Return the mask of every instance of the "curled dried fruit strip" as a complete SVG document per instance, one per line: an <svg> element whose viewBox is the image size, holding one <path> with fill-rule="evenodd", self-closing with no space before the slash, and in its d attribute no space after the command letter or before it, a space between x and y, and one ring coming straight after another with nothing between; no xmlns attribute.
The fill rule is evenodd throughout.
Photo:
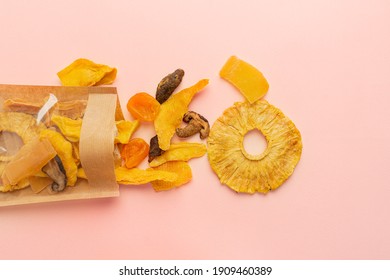
<svg viewBox="0 0 390 280"><path fill-rule="evenodd" d="M158 138L159 145L162 150L168 150L170 146L170 141L176 130L181 124L183 115L188 111L188 106L195 94L202 90L208 83L208 79L202 79L196 84L177 93L170 98L160 106L160 109L154 122L155 129L157 134Z"/></svg>
<svg viewBox="0 0 390 280"><path fill-rule="evenodd" d="M224 114L213 124L208 141L208 149L207 149L209 161L212 168L219 178L221 182L238 192L252 193L257 192L266 193L279 187L293 172L300 158L302 150L301 136L299 131L291 120L287 117L277 108L271 105L266 100L260 100L252 104L247 102L241 103L237 103L233 106L225 110ZM243 146L243 140L246 133L253 129L258 129L265 137L268 145L264 152L259 155L252 155L247 153Z"/></svg>
<svg viewBox="0 0 390 280"><path fill-rule="evenodd" d="M179 143L175 143L171 144L170 148L161 155L155 158L150 163L150 167L155 167L170 161L187 161L193 158L202 157L206 153L207 149L205 145L201 143L196 143L183 142Z"/></svg>
<svg viewBox="0 0 390 280"><path fill-rule="evenodd" d="M68 66L61 70L57 74L61 81L62 85L67 86L89 86L107 84L112 84L116 77L117 69L101 64L97 64L90 60L82 58L76 60Z"/></svg>
<svg viewBox="0 0 390 280"><path fill-rule="evenodd" d="M246 62L240 59L235 56L231 56L222 68L220 72L221 77L229 82L237 88L251 104L263 97L267 92L269 88L269 84L261 72L253 66Z"/></svg>
<svg viewBox="0 0 390 280"><path fill-rule="evenodd" d="M153 187L155 191L160 191L169 190L173 188L181 186L191 181L192 177L192 172L190 167L188 163L186 162L180 161L176 161L174 162L167 162L157 167L153 168L153 170L167 171L176 173L178 175L177 179L171 182L167 181L158 180L154 181L151 182Z"/></svg>

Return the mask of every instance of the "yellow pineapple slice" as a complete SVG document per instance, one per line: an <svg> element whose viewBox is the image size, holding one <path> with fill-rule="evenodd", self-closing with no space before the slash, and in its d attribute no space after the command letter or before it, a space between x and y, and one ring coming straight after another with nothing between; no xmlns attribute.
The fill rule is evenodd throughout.
<svg viewBox="0 0 390 280"><path fill-rule="evenodd" d="M244 96L251 104L258 100L262 98L267 92L269 88L269 84L261 72L253 66L246 62L240 59L235 56L231 56L220 71L220 77L226 80L235 86Z"/></svg>
<svg viewBox="0 0 390 280"><path fill-rule="evenodd" d="M222 116L218 118L212 127L207 141L208 147L208 158L212 168L219 178L221 183L225 184L237 192L253 193L257 192L266 193L279 187L292 173L300 158L302 150L302 145L301 136L299 131L291 120L287 117L277 108L271 105L266 100L260 100L252 104L247 102L237 103L233 106L225 110ZM243 139L247 132L254 129L258 129L265 137L267 142L267 147L263 153L259 155L252 155L246 152L243 145Z"/></svg>

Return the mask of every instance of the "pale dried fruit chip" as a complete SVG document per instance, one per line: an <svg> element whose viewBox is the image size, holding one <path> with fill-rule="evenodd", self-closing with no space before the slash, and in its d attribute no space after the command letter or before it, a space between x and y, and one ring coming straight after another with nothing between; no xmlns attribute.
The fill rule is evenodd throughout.
<svg viewBox="0 0 390 280"><path fill-rule="evenodd" d="M172 137L175 133L176 128L178 128L182 122L183 115L188 111L188 107L191 101L195 94L202 90L208 83L208 79L203 79L194 85L179 92L172 96L160 106L160 109L154 122L156 133L158 137L158 141L159 145L162 150L168 150L170 146L170 142Z"/></svg>
<svg viewBox="0 0 390 280"><path fill-rule="evenodd" d="M229 82L237 88L251 104L264 96L267 92L269 88L269 84L261 72L253 66L246 62L240 59L235 56L231 56L220 71L220 76Z"/></svg>
<svg viewBox="0 0 390 280"><path fill-rule="evenodd" d="M169 190L183 185L191 181L192 177L192 172L190 167L188 163L183 161L173 161L171 162L167 162L157 167L151 168L154 170L167 171L176 173L178 176L176 180L170 182L168 181L164 181L160 180L152 181L151 183L155 191L160 191Z"/></svg>
<svg viewBox="0 0 390 280"><path fill-rule="evenodd" d="M90 60L82 58L76 60L68 66L62 70L57 73L57 74L61 81L62 85L67 86L89 86L107 84L112 84L116 77L117 69L101 64L97 64Z"/></svg>
<svg viewBox="0 0 390 280"><path fill-rule="evenodd" d="M46 128L42 123L38 124L35 118L30 115L24 113L14 112L2 112L0 115L0 133L4 131L15 133L21 138L24 144L25 144L37 137L38 137L41 130ZM8 161L12 159L11 155L4 154L0 154L0 161Z"/></svg>
<svg viewBox="0 0 390 280"><path fill-rule="evenodd" d="M205 145L201 143L180 142L182 143L172 143L169 149L159 156L153 159L150 163L150 167L155 167L170 161L187 161L193 158L198 157L202 157L206 153L207 149Z"/></svg>
<svg viewBox="0 0 390 280"><path fill-rule="evenodd" d="M299 131L291 120L287 117L277 108L271 105L266 100L260 100L252 104L247 102L241 103L235 103L235 105L225 110L224 114L213 124L208 140L208 156L211 167L220 179L221 183L225 184L237 192L241 192L252 193L257 192L266 193L279 187L293 172L300 158L302 150L301 136ZM258 129L265 137L267 141L267 147L263 153L259 155L251 155L246 152L243 145L243 140L246 133L254 129Z"/></svg>

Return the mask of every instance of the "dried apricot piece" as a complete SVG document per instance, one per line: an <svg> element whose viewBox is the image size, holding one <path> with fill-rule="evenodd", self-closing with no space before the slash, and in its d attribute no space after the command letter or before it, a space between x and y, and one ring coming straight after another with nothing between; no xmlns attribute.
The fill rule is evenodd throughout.
<svg viewBox="0 0 390 280"><path fill-rule="evenodd" d="M167 171L176 173L178 176L176 180L169 182L171 181L166 181L160 180L152 181L151 183L155 191L160 191L169 190L173 188L181 186L191 181L192 177L192 172L190 167L188 163L183 161L176 161L172 162L167 162L157 167L153 168L153 170Z"/></svg>
<svg viewBox="0 0 390 280"><path fill-rule="evenodd" d="M176 128L180 126L183 116L188 110L188 106L195 94L202 90L208 83L208 79L202 79L194 85L179 92L172 96L160 106L160 109L154 122L155 129L157 134L158 138L159 145L162 150L168 150L170 146L171 139L175 133Z"/></svg>
<svg viewBox="0 0 390 280"><path fill-rule="evenodd" d="M135 138L130 140L127 144L123 145L121 153L121 156L124 161L126 168L132 168L138 166L147 156L149 152L149 146L143 139L139 138Z"/></svg>
<svg viewBox="0 0 390 280"><path fill-rule="evenodd" d="M159 156L153 159L150 163L150 167L155 167L170 161L187 161L193 158L198 157L202 157L206 153L207 149L205 145L201 143L196 143L183 142L179 143L172 143L169 149Z"/></svg>
<svg viewBox="0 0 390 280"><path fill-rule="evenodd" d="M90 60L82 58L76 60L68 66L61 70L57 74L61 81L62 85L67 86L89 86L107 84L112 84L116 77L117 69L101 64L97 64Z"/></svg>
<svg viewBox="0 0 390 280"><path fill-rule="evenodd" d="M156 117L160 107L160 103L153 97L145 92L141 92L134 95L128 100L127 107L128 110L134 118L143 121L150 122L154 121Z"/></svg>
<svg viewBox="0 0 390 280"><path fill-rule="evenodd" d="M302 150L302 145L301 136L299 131L291 120L287 117L277 108L271 105L266 100L260 100L252 104L247 102L237 103L233 106L225 110L222 116L218 118L212 127L208 139L208 158L212 168L219 178L221 182L238 192L252 193L257 192L266 193L279 187L293 172L295 167L299 161ZM257 129L265 136L267 143L267 148L261 155L252 155L247 153L243 145L243 140L246 133L253 129Z"/></svg>
<svg viewBox="0 0 390 280"><path fill-rule="evenodd" d="M253 66L246 62L240 59L235 56L231 56L225 64L220 71L220 76L235 86L244 96L251 104L263 97L267 92L269 88L269 84L261 72Z"/></svg>

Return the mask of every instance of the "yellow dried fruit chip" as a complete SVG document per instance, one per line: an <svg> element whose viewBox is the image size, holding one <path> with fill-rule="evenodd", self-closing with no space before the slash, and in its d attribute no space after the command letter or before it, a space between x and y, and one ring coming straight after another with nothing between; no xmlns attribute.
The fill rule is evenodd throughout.
<svg viewBox="0 0 390 280"><path fill-rule="evenodd" d="M90 60L82 58L76 60L68 66L61 70L57 74L61 81L62 85L67 86L89 86L107 84L112 84L116 77L117 69L101 64L97 64Z"/></svg>
<svg viewBox="0 0 390 280"><path fill-rule="evenodd" d="M246 62L240 59L235 56L231 56L220 71L220 76L235 86L244 96L251 104L264 96L267 92L269 88L269 84L261 72L253 66Z"/></svg>
<svg viewBox="0 0 390 280"><path fill-rule="evenodd" d="M165 181L159 180L153 181L151 182L153 187L155 191L160 191L169 190L173 188L181 186L191 181L192 177L192 172L190 167L188 163L183 161L174 161L172 162L167 162L157 167L152 168L153 170L166 171L173 172L178 175L176 180L169 182L171 181Z"/></svg>
<svg viewBox="0 0 390 280"><path fill-rule="evenodd" d="M72 142L78 142L80 138L80 134L82 123L82 119L73 119L66 117L57 115L53 115L51 119L52 122L59 128L61 132L66 138L68 140Z"/></svg>
<svg viewBox="0 0 390 280"><path fill-rule="evenodd" d="M82 119L75 120L67 117L57 115L53 115L51 119L54 124L59 128L61 132L67 139L72 142L79 142L80 138L81 129L82 123ZM132 135L136 130L139 126L139 121L137 120L133 121L121 120L116 122L117 131L118 133L115 139L115 143L119 143L124 144L128 143Z"/></svg>
<svg viewBox="0 0 390 280"><path fill-rule="evenodd" d="M252 193L257 192L266 193L279 187L293 172L300 158L302 150L302 145L301 136L299 131L291 120L287 117L277 108L271 105L266 100L260 100L252 104L247 102L241 103L237 103L233 106L225 110L222 116L212 126L208 140L208 158L212 168L219 178L221 182L238 192ZM251 155L246 152L243 145L243 140L246 133L253 129L258 129L265 137L267 141L267 147L263 153L259 155Z"/></svg>
<svg viewBox="0 0 390 280"><path fill-rule="evenodd" d="M179 143L172 143L169 149L159 156L153 159L150 163L150 167L155 167L170 161L187 161L193 158L198 157L202 157L206 153L207 149L205 145L201 143L196 143L183 142Z"/></svg>
<svg viewBox="0 0 390 280"><path fill-rule="evenodd" d="M128 143L131 137L135 131L136 131L140 124L138 120L130 121L125 120L121 120L116 122L116 125L118 132L117 136L115 138L115 143L119 143L124 144Z"/></svg>
<svg viewBox="0 0 390 280"><path fill-rule="evenodd" d="M162 150L168 150L170 146L170 141L176 130L180 125L182 121L183 116L188 110L188 106L195 94L202 90L208 83L208 79L203 79L194 85L179 92L172 96L160 106L160 109L154 122L155 129L157 134L158 138L159 145Z"/></svg>

